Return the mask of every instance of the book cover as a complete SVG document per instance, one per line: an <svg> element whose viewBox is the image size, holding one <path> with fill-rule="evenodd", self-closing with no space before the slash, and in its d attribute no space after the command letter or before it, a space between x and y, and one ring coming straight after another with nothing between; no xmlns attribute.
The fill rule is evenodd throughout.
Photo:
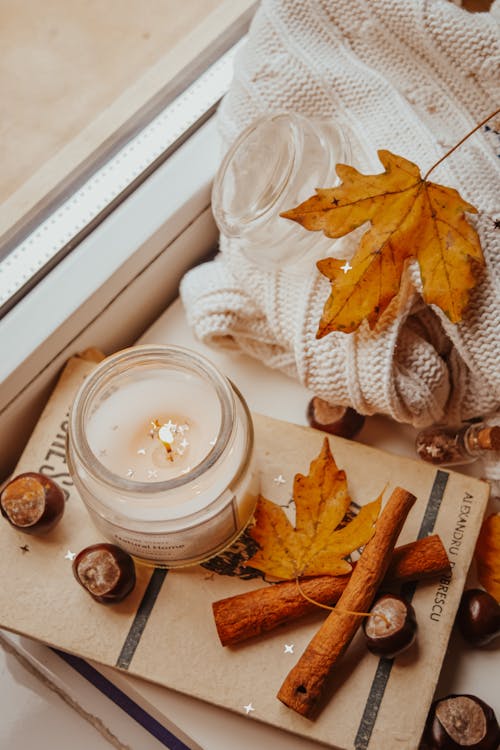
<svg viewBox="0 0 500 750"><path fill-rule="evenodd" d="M411 593L419 625L417 645L396 660L380 659L367 652L359 632L333 673L326 705L314 722L292 712L275 697L283 681L325 616L323 611L236 647L221 647L212 617L212 601L265 585L261 578L247 578L243 569L244 541L230 554L223 554L206 565L171 571L137 566L137 584L132 594L119 604L107 607L92 600L73 578L72 557L82 548L101 540L72 484L66 464L65 448L68 414L72 398L94 363L75 358L68 364L21 457L15 472L40 471L56 479L67 494L65 513L57 527L45 537L27 536L5 522L0 525L0 568L3 584L0 591L0 626L81 657L207 701L336 748L386 750L415 747L421 733L439 675L488 497L489 485L474 478L393 455L351 441L329 437L331 448L338 466L346 470L351 497L360 505L372 501L385 486L384 500L395 486L403 486L418 497L397 544L402 544L435 532L440 534L452 564L452 577L415 584ZM254 414L256 445L263 496L284 506L290 506L293 479L296 472L307 473L310 462L319 453L324 436L321 432Z"/></svg>

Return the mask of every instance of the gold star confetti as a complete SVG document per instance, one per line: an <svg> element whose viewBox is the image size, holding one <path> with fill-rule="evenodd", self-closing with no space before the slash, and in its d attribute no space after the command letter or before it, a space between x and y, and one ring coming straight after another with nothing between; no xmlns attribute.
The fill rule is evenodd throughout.
<svg viewBox="0 0 500 750"><path fill-rule="evenodd" d="M433 444L429 444L431 445L426 446L426 452L435 458L441 455L441 449L437 446Z"/></svg>
<svg viewBox="0 0 500 750"><path fill-rule="evenodd" d="M158 420L156 419L150 422L151 426L151 428L149 431L149 435L153 440L158 431L161 426Z"/></svg>

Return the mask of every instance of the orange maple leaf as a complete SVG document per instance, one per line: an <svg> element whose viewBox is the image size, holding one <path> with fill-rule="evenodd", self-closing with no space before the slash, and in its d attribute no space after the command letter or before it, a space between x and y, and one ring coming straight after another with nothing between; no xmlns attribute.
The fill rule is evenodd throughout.
<svg viewBox="0 0 500 750"><path fill-rule="evenodd" d="M500 513L495 513L488 516L484 521L481 528L476 545L475 552L475 558L477 570L477 577L482 586L500 603Z"/></svg>
<svg viewBox="0 0 500 750"><path fill-rule="evenodd" d="M398 293L406 261L416 257L420 267L424 300L441 308L453 323L460 321L469 299L469 292L476 284L477 267L484 264L479 238L475 230L465 217L464 212L478 213L474 206L464 201L456 190L425 180L415 164L386 150L377 152L385 171L375 175L364 175L351 166L340 164L335 168L342 184L332 189L317 189L316 194L295 208L280 215L298 222L308 230L322 230L327 237L340 238L369 221L371 225L362 236L353 258L348 262L333 258L321 259L316 266L331 282L331 293L325 305L317 334L319 339L334 330L349 332L356 330L365 318L372 329L391 301Z"/></svg>
<svg viewBox="0 0 500 750"><path fill-rule="evenodd" d="M298 576L327 574L336 575L348 573L352 566L344 557L368 542L374 532L374 524L380 510L381 498L362 507L359 513L348 523L338 528L352 503L348 493L345 471L338 469L331 453L326 437L318 457L311 462L308 476L297 474L294 480L294 497L296 509L296 520L294 529L281 507L260 496L255 515L256 522L248 531L260 548L247 563L273 577L283 579L293 579Z"/></svg>

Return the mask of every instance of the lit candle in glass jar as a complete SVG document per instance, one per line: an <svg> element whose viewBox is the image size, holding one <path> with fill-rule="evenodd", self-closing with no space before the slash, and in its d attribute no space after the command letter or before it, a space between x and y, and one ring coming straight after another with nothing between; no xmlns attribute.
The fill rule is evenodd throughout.
<svg viewBox="0 0 500 750"><path fill-rule="evenodd" d="M96 526L111 540L139 559L170 567L195 563L214 555L233 541L249 521L256 503L257 489L253 464L253 432L251 418L243 398L207 360L189 351L173 347L145 346L122 351L101 363L85 382L77 395L71 414L68 447L68 460L75 484Z"/></svg>

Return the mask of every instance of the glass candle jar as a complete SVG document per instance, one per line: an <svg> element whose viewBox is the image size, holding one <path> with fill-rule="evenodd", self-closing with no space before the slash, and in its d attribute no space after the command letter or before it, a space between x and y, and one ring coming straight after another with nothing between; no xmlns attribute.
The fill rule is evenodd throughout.
<svg viewBox="0 0 500 750"><path fill-rule="evenodd" d="M68 464L76 487L94 523L106 538L143 562L164 567L176 567L198 563L217 554L237 538L252 516L258 493L253 457L254 447L252 420L247 405L239 392L208 360L193 352L181 348L162 346L139 346L121 351L100 363L84 382L76 397L70 414L68 440Z"/></svg>
<svg viewBox="0 0 500 750"><path fill-rule="evenodd" d="M345 131L329 119L310 119L296 113L283 112L259 118L243 131L224 157L215 178L212 193L212 209L216 223L223 234L238 241L241 250L248 259L261 266L274 267L283 263L299 265L332 253L333 240L318 232L308 232L293 221L280 217L280 213L293 208L314 194L316 187L331 187L338 183L335 167L337 163L351 163L350 143Z"/></svg>

